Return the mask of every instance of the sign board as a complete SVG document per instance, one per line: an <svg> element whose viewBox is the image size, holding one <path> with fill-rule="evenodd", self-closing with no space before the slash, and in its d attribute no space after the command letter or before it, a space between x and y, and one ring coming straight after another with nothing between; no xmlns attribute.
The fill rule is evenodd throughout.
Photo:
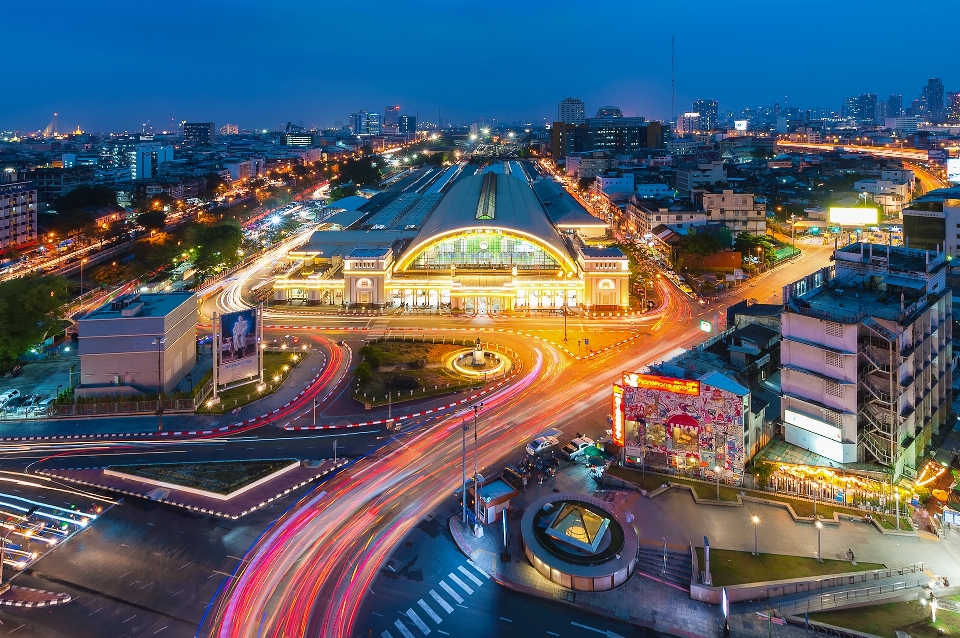
<svg viewBox="0 0 960 638"><path fill-rule="evenodd" d="M220 317L220 328L214 346L218 348L218 383L222 386L238 380L255 377L259 375L259 352L258 343L259 327L257 323L257 309L251 309L225 314Z"/></svg>
<svg viewBox="0 0 960 638"><path fill-rule="evenodd" d="M696 380L681 379L654 375L645 375L633 373L623 373L623 382L625 386L646 389L664 391L679 394L694 396L700 396L700 382Z"/></svg>
<svg viewBox="0 0 960 638"><path fill-rule="evenodd" d="M739 281L744 279L745 278L744 271L741 269L734 269L734 275L735 279Z"/></svg>
<svg viewBox="0 0 960 638"><path fill-rule="evenodd" d="M734 120L734 130L744 132L748 130L748 126L749 122L748 120Z"/></svg>
<svg viewBox="0 0 960 638"><path fill-rule="evenodd" d="M621 386L614 384L613 389L612 430L612 438L614 443L623 447L625 440L624 432L623 390Z"/></svg>
<svg viewBox="0 0 960 638"><path fill-rule="evenodd" d="M701 320L699 324L700 326L700 330L704 332L711 333L712 331L712 326L711 322L705 320Z"/></svg>
<svg viewBox="0 0 960 638"><path fill-rule="evenodd" d="M879 212L877 208L869 207L841 208L832 206L829 210L829 223L843 226L852 226L875 225L879 223Z"/></svg>
<svg viewBox="0 0 960 638"><path fill-rule="evenodd" d="M947 161L947 178L950 183L960 183L960 158L949 158Z"/></svg>

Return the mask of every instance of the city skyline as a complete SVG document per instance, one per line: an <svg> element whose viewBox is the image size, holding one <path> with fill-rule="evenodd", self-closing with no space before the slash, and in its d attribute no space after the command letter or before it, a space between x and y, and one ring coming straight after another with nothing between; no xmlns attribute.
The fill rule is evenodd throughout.
<svg viewBox="0 0 960 638"><path fill-rule="evenodd" d="M412 29L398 27L410 14L388 4L377 7L378 22L359 31L349 28L356 16L344 2L319 8L292 2L265 13L254 2L194 6L178 1L159 14L155 9L109 1L87 12L57 1L51 11L60 18L44 26L48 40L60 43L57 47L38 47L28 28L10 34L11 49L34 51L20 64L20 74L57 79L35 83L33 90L0 107L0 130L41 131L57 112L61 130L140 131L145 123L157 130L173 130L182 121L230 122L247 129L275 129L287 121L325 128L361 109L382 112L385 105L396 104L422 121L435 122L439 116L456 123L482 118L541 123L554 120L557 102L569 95L584 100L588 113L605 104L619 105L625 114L667 121L671 115L670 39L675 38L676 97L673 115L685 111L695 99L718 99L721 112L765 105L841 108L846 97L867 93L903 95L905 105L917 97L929 78L940 77L948 91L960 88L960 74L949 63L949 40L932 36L926 41L928 65L917 65L902 57L881 55L874 47L844 47L833 28L804 33L803 56L788 53L793 44L776 41L776 8L740 3L684 5L697 22L649 34L640 63L626 62L638 54L631 39L606 40L602 65L592 56L567 56L562 64L551 64L538 40L514 38L517 29L548 25L552 16L577 10L573 3L550 4L494 5L489 15L512 11L490 24L484 47L468 44L472 32L485 26L468 8L431 2L421 5ZM716 56L717 29L741 28L757 38L739 54ZM668 2L621 10L617 23L646 20L652 15L676 10ZM830 12L830 24L853 24L862 17L863 6L819 4ZM23 5L7 8L12 24L32 24L42 17L36 7ZM603 31L610 16L583 12L577 26L584 33ZM156 25L150 47L132 45L130 25ZM530 62L525 65L494 64L488 51L505 49ZM187 10L194 17L166 33L164 15L184 15ZM239 34L249 34L256 55L237 55ZM424 37L430 44L420 53L412 42ZM289 31L293 23L307 26L300 32ZM766 48L777 55L755 55ZM735 16L733 27L721 26Z"/></svg>

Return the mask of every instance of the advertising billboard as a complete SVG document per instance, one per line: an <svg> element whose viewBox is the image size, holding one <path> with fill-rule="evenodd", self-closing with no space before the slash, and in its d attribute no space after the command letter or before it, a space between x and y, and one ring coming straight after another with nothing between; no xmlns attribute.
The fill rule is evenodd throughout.
<svg viewBox="0 0 960 638"><path fill-rule="evenodd" d="M875 225L879 223L879 212L877 208L869 207L857 207L851 208L831 207L829 210L829 223L841 226L854 226Z"/></svg>
<svg viewBox="0 0 960 638"><path fill-rule="evenodd" d="M257 309L253 308L223 315L219 319L220 330L216 340L218 351L218 384L223 386L239 380L259 376L259 366Z"/></svg>
<svg viewBox="0 0 960 638"><path fill-rule="evenodd" d="M960 183L960 158L949 158L947 161L947 178L950 183Z"/></svg>
<svg viewBox="0 0 960 638"><path fill-rule="evenodd" d="M652 375L647 375L635 373L623 373L622 377L623 385L631 387L654 389L681 394L685 394L696 396L700 394L700 382L696 380L679 379L675 378Z"/></svg>
<svg viewBox="0 0 960 638"><path fill-rule="evenodd" d="M748 126L749 120L734 120L734 130L744 132L748 130Z"/></svg>
<svg viewBox="0 0 960 638"><path fill-rule="evenodd" d="M625 442L624 435L624 421L623 417L624 413L623 406L623 388L619 385L613 385L612 427L612 439L615 444L623 446Z"/></svg>
<svg viewBox="0 0 960 638"><path fill-rule="evenodd" d="M681 472L687 475L715 477L717 467L722 478L738 482L742 479L744 460L744 399L735 393L697 381L695 386L685 386L681 393L665 387L636 386L626 385L615 390L614 405L623 410L622 416L613 415L614 426L622 418L624 434L624 450L627 463L643 463L648 467ZM641 379L648 375L636 375Z"/></svg>

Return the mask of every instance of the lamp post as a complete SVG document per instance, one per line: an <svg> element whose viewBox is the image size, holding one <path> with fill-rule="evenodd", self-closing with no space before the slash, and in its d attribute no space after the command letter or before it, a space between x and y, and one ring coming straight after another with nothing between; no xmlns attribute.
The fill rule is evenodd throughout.
<svg viewBox="0 0 960 638"><path fill-rule="evenodd" d="M818 541L817 562L822 563L821 546L821 534L823 526L822 521L818 520L814 523L817 529Z"/></svg>
<svg viewBox="0 0 960 638"><path fill-rule="evenodd" d="M316 415L317 401L314 397L313 402L313 426L316 426Z"/></svg>
<svg viewBox="0 0 960 638"><path fill-rule="evenodd" d="M896 505L896 509L895 513L896 519L896 528L899 532L900 528L899 507L900 495L899 490L895 488Z"/></svg>
<svg viewBox="0 0 960 638"><path fill-rule="evenodd" d="M567 342L567 307L565 303L562 308L563 312L564 326L564 341Z"/></svg>
<svg viewBox="0 0 960 638"><path fill-rule="evenodd" d="M473 406L474 412L474 479L475 501L475 519L479 524L479 505L481 496L480 491L478 468L478 430L477 425L479 412L483 407L483 403L478 403Z"/></svg>
<svg viewBox="0 0 960 638"><path fill-rule="evenodd" d="M82 258L80 262L80 294L82 297L83 293L83 267L84 263L88 260L86 258Z"/></svg>
<svg viewBox="0 0 960 638"><path fill-rule="evenodd" d="M758 527L760 520L758 516L754 515L751 519L754 525L754 532L755 530L754 539L755 541L754 546L754 550L753 555L756 556L758 555Z"/></svg>
<svg viewBox="0 0 960 638"><path fill-rule="evenodd" d="M165 337L158 337L153 340L152 344L158 345L158 407L157 411L158 421L158 431L162 432L163 394L162 367L162 346L165 342Z"/></svg>
<svg viewBox="0 0 960 638"><path fill-rule="evenodd" d="M468 429L468 425L463 422L462 429L462 523L465 524L467 519L466 514L466 461L465 457L466 451L466 433Z"/></svg>

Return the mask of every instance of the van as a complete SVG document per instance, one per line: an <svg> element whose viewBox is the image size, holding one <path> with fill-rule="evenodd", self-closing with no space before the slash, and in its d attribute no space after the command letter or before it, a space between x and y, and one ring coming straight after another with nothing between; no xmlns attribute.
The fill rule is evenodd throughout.
<svg viewBox="0 0 960 638"><path fill-rule="evenodd" d="M12 389L7 391L0 395L0 407L5 405L12 400L21 396L20 391L16 389Z"/></svg>

